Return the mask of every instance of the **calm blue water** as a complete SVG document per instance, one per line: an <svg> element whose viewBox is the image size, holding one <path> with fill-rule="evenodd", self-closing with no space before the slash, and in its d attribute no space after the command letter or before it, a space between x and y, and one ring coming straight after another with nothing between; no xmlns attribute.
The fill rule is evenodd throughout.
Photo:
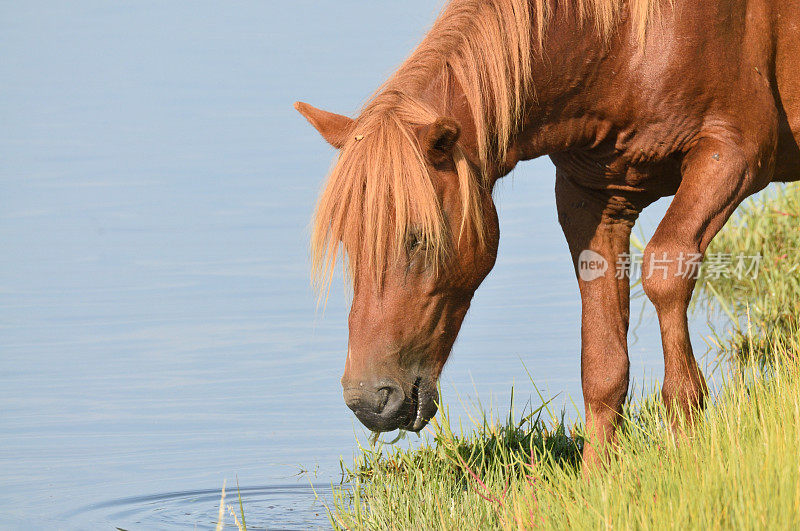
<svg viewBox="0 0 800 531"><path fill-rule="evenodd" d="M0 2L0 335L0 527L14 529L202 529L214 525L222 480L241 485L250 528L326 526L325 500L315 500L310 481L323 493L338 477L340 455L349 461L363 430L342 402L339 381L346 349L346 294L335 290L325 313L318 312L308 280L307 226L317 192L334 153L291 107L297 98L340 112L353 112L421 37L437 11L430 2L370 3L337 0L288 2ZM444 396L457 416L464 412L457 397L506 408L512 383L519 398L534 394L523 361L537 383L574 417L581 406L579 377L579 306L576 283L554 211L552 166L545 159L523 165L496 191L503 226L499 263L477 295L443 378ZM633 375L640 387L661 375L660 347L654 317L635 300L633 322L644 316L631 352ZM654 227L664 203L645 214L645 227ZM705 351L698 331L695 349Z"/></svg>

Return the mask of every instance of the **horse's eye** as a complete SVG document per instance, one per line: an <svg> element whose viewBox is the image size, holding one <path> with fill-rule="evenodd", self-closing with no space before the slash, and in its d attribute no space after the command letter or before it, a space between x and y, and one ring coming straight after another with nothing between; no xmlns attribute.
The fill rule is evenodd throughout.
<svg viewBox="0 0 800 531"><path fill-rule="evenodd" d="M410 232L407 238L406 245L407 250L409 253L423 247L423 238L419 234L415 232Z"/></svg>

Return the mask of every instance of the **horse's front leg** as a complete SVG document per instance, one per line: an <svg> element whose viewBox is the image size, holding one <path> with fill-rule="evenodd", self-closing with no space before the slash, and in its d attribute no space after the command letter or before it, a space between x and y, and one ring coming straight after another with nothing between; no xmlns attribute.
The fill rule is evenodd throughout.
<svg viewBox="0 0 800 531"><path fill-rule="evenodd" d="M587 439L583 450L584 464L591 469L598 465L607 444L613 441L628 388L629 378L629 363L627 345L627 336L629 320L629 279L627 274L617 275L618 258L629 255L631 229L643 205L637 205L623 197L581 186L559 169L556 179L556 198L559 220L567 240L576 270L582 303L581 352L581 371L586 420Z"/></svg>
<svg viewBox="0 0 800 531"><path fill-rule="evenodd" d="M745 151L727 142L704 139L684 158L681 184L671 204L644 252L642 268L643 289L656 308L660 325L665 361L665 374L662 387L662 397L675 422L682 416L691 421L692 412L702 407L707 391L706 384L693 355L689 334L687 311L696 281L696 268L691 262L697 263L704 254L710 242L742 200L764 186L769 179L759 169L768 165L761 162L757 155L748 156Z"/></svg>

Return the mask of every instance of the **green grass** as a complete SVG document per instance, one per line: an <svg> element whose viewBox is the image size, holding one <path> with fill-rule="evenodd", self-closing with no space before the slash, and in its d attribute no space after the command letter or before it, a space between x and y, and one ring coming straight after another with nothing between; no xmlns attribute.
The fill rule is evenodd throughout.
<svg viewBox="0 0 800 531"><path fill-rule="evenodd" d="M698 424L676 442L656 392L627 405L619 443L605 470L585 478L580 470L581 425L568 426L546 408L495 422L482 418L468 431L455 434L445 409L431 425L429 439L409 450L383 446L364 448L347 471L349 481L335 490L329 518L333 527L351 529L615 528L619 529L752 528L800 528L800 334L798 330L800 278L800 185L781 188L767 200L747 203L713 243L709 253L763 254L758 278L701 278L698 284L707 305L729 314L735 323L731 336L719 341L719 354L736 362Z"/></svg>
<svg viewBox="0 0 800 531"><path fill-rule="evenodd" d="M712 278L703 273L698 283L698 298L726 313L737 325L733 334L719 347L741 361L768 361L770 348L773 344L790 345L797 342L797 331L800 327L800 232L800 185L794 184L770 191L756 199L750 199L738 211L709 247L707 255L720 255L724 254L752 256L760 253L762 257L756 278L748 275Z"/></svg>

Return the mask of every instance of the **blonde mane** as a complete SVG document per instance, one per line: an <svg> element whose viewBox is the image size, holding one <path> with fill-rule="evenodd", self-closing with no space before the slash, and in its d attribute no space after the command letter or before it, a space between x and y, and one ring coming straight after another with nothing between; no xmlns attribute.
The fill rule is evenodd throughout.
<svg viewBox="0 0 800 531"><path fill-rule="evenodd" d="M350 272L361 267L371 272L380 287L386 265L402 251L410 237L422 241L426 259L436 267L453 246L453 236L447 227L415 131L448 113L445 100L433 106L418 96L436 82L448 93L452 81L458 84L472 112L481 168L473 168L457 144L454 155L460 188L462 218L457 237L470 230L482 244L484 235L480 196L489 190L485 169L492 161L502 161L514 134L518 131L527 101L532 94L531 71L534 52L541 51L545 31L557 6L565 15L575 18L581 24L591 22L600 36L607 38L625 15L629 16L635 32L643 42L648 22L656 15L658 0L451 0L418 47L363 108L349 140L345 144L320 196L312 227L311 249L314 279L323 293L327 290L340 250L348 255Z"/></svg>

